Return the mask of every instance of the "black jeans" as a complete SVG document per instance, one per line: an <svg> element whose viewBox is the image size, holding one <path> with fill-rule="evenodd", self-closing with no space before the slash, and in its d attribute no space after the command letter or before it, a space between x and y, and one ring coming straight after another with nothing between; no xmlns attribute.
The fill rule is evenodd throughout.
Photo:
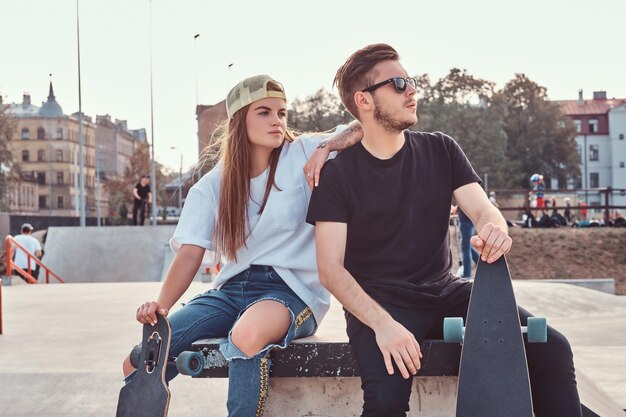
<svg viewBox="0 0 626 417"><path fill-rule="evenodd" d="M582 417L581 408L576 383L572 352L568 340L553 328L548 327L548 343L525 343L533 398L535 417ZM412 378L405 380L394 365L394 375L388 375L384 363L383 357L376 342L374 332L351 314L346 313L347 330L352 350L359 368L364 396L363 417L405 417L408 410L412 384ZM395 319L413 333L419 343L427 339L443 339L443 317L467 317L468 299L456 306L445 310L428 310L408 309L387 305L382 305ZM526 325L530 313L519 307L521 325Z"/></svg>
<svg viewBox="0 0 626 417"><path fill-rule="evenodd" d="M139 224L143 226L145 221L146 210L147 200L142 199L140 200L134 199L133 208L133 223L134 225L138 225L138 214L140 214L140 222Z"/></svg>

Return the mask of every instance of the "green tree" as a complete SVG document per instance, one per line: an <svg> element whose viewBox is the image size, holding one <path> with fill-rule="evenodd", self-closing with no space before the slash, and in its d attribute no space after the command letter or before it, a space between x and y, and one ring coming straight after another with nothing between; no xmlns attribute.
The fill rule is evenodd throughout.
<svg viewBox="0 0 626 417"><path fill-rule="evenodd" d="M504 121L503 128L508 138L506 153L510 161L514 161L510 175L515 180L515 186L528 187L528 177L536 172L548 177L564 179L568 176L576 176L580 175L579 158L575 142L575 128L572 122L563 115L558 105L548 100L546 88L539 85L523 74L516 74L515 78L509 81L494 99L502 104L506 111Z"/></svg>
<svg viewBox="0 0 626 417"><path fill-rule="evenodd" d="M303 100L296 98L292 103L288 118L288 122L289 126L301 132L307 131L314 132L321 132L329 130L340 124L348 124L353 118L345 108L338 97L324 88L320 88L315 94L307 97Z"/></svg>
<svg viewBox="0 0 626 417"><path fill-rule="evenodd" d="M479 175L489 174L490 187L505 187L509 185L508 172L508 161L506 155L507 136L503 129L503 110L501 104L493 101L494 91L493 82L474 77L463 70L454 68L445 76L432 85L427 73L416 77L419 115L419 122L412 128L427 131L441 131L453 137L461 146Z"/></svg>

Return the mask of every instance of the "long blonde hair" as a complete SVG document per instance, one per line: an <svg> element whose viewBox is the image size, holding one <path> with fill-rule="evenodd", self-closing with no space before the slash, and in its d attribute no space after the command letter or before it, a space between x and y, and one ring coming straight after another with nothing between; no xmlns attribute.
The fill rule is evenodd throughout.
<svg viewBox="0 0 626 417"><path fill-rule="evenodd" d="M250 104L236 112L230 120L223 123L214 132L211 142L202 152L201 165L211 161L219 160L222 164L222 172L217 224L214 236L214 241L222 254L235 261L237 260L237 251L246 246L246 232L249 221L248 204L250 197L250 168L251 148L246 126L246 119ZM263 212L272 187L278 188L275 182L275 173L284 142L270 153L269 175L264 195L259 213ZM269 82L268 90L282 91L280 84ZM285 133L285 140L291 142L296 138L288 128Z"/></svg>

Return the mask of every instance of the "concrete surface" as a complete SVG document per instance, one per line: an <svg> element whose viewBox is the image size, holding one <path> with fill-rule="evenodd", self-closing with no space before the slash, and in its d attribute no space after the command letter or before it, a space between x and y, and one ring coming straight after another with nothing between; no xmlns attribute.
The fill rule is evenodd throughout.
<svg viewBox="0 0 626 417"><path fill-rule="evenodd" d="M174 255L169 246L169 240L174 232L175 226L162 226L157 227L147 226L139 227L135 226L103 227L49 227L42 262L58 275L67 283L162 281ZM200 280L200 272L195 278Z"/></svg>
<svg viewBox="0 0 626 417"><path fill-rule="evenodd" d="M616 293L615 288L615 279L611 278L592 278L588 279L557 279L535 280L529 280L527 281L539 282L560 283L564 284L575 285L585 288L603 292L614 295Z"/></svg>
<svg viewBox="0 0 626 417"><path fill-rule="evenodd" d="M114 416L121 380L121 361L140 336L140 327L134 320L135 309L140 303L156 297L160 288L160 283L87 283L59 285L34 285L16 284L2 289L4 334L0 335L0 416L20 417L31 416ZM531 283L516 280L515 285L518 302L537 314L547 316L550 324L562 331L570 340L573 346L583 401L586 396L596 402L616 403L622 408L626 408L626 297L619 297L562 284ZM172 396L170 417L202 416L225 416L226 379L194 379L179 376L171 384ZM332 314L322 327L329 337L345 337L340 307L334 304ZM454 383L433 380L418 386L421 393L444 389L443 395ZM360 396L357 379L343 383L344 395ZM208 284L194 282L183 300L209 288ZM284 380L284 384L292 390L300 390L304 383ZM428 416L415 410L411 416ZM271 389L276 392L277 385L272 381ZM424 401L423 408L433 411L430 407ZM299 415L295 409L292 414L279 414L291 416ZM279 415L268 411L267 416ZM603 390L610 394L608 400ZM448 405L454 402L446 399Z"/></svg>

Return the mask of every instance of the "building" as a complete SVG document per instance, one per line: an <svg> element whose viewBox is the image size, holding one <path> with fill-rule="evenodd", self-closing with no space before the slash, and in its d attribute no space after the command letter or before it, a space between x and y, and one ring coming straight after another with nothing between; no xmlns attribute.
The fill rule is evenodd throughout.
<svg viewBox="0 0 626 417"><path fill-rule="evenodd" d="M225 102L224 100L214 105L198 105L196 108L196 114L198 122L198 141L200 160L201 162L202 160L203 151L210 142L214 132L217 127L228 119ZM206 173L207 169L203 168L200 173Z"/></svg>
<svg viewBox="0 0 626 417"><path fill-rule="evenodd" d="M101 116L96 116L95 134L97 146L98 166L100 174L100 178L104 180L113 179L117 179L123 176L125 170L130 164L130 160L140 142L146 143L146 129L129 130L127 126L127 121L115 119L114 123L109 114Z"/></svg>
<svg viewBox="0 0 626 417"><path fill-rule="evenodd" d="M18 181L16 181L15 185L9 188L7 195L8 201L8 210L13 213L21 215L37 215L39 210L38 204L39 186L37 179L32 177L31 173L23 173Z"/></svg>
<svg viewBox="0 0 626 417"><path fill-rule="evenodd" d="M609 205L620 206L626 206L626 193L618 190L626 190L626 99L608 99L605 91L594 92L591 100L584 100L582 89L577 100L556 101L560 106L564 114L573 120L576 126L577 134L576 141L581 160L581 178L573 185L577 188L585 189L604 188L610 187L619 191L611 193L609 200ZM578 196L592 206L605 204L604 197L599 192L587 191Z"/></svg>
<svg viewBox="0 0 626 417"><path fill-rule="evenodd" d="M12 103L6 106L6 114L15 120L14 136L9 143L13 158L21 179L16 196L22 194L28 177L36 182L37 215L45 216L80 217L79 201L80 195L79 175L80 171L79 114L66 115L55 98L52 83L50 83L48 99L40 107L33 105L29 94L24 94L22 103ZM122 175L135 148L138 141L146 141L145 129L127 130L126 121L116 120L114 124L108 115L98 116L95 124L89 116L82 115L83 163L86 217L93 217L100 216L109 217L108 194L100 179L115 178Z"/></svg>

